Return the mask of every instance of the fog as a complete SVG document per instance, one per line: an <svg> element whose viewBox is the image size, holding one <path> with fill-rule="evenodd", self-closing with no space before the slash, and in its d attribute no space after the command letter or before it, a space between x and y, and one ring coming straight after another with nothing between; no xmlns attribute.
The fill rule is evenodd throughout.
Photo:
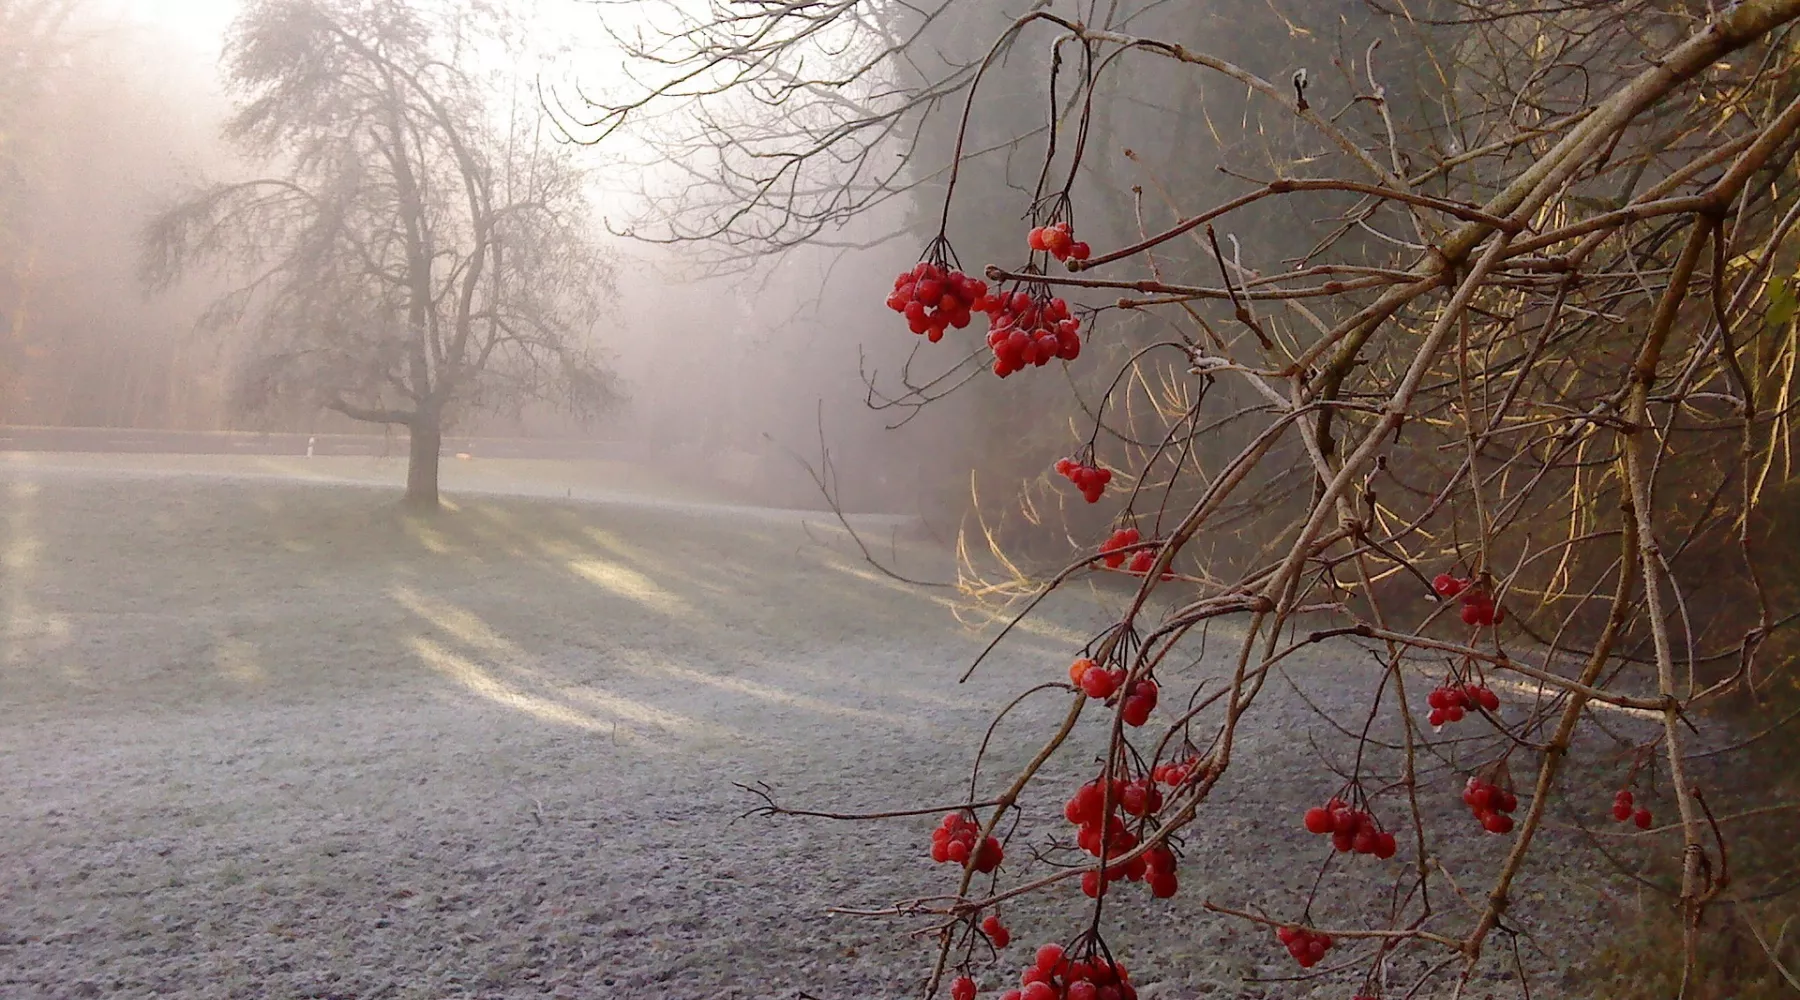
<svg viewBox="0 0 1800 1000"><path fill-rule="evenodd" d="M1006 19L981 7L959 7L923 28L895 13L891 31L926 30L930 43L898 68L882 67L831 93L772 105L735 93L649 102L626 119L608 121L605 108L635 99L660 73L640 39L690 25L706 4L540 1L469 6L505 30L460 57L485 89L488 116L539 116L537 141L577 139L569 164L585 173L595 265L612 271L604 309L581 336L618 380L616 405L573 420L560 399L542 392L448 412L446 432L466 437L522 436L591 442L678 476L697 477L755 502L930 514L942 526L959 521L981 476L996 487L983 502L1004 511L1019 484L1040 478L1047 457L1080 441L1064 422L1077 414L1038 388L1001 391L1046 409L1046 419L1021 424L1026 408L939 392L965 378L963 347L928 350L880 307L896 273L916 261L942 188L951 114L917 115L897 87L970 67ZM11 170L3 311L8 323L0 424L154 429L406 433L349 419L315 391L265 392L259 360L277 346L244 317L221 324L207 309L242 284L216 265L197 266L152 295L137 278L145 222L202 184L259 176L281 161L280 148L253 157L219 132L252 92L230 89L221 53L237 5L226 0L7 0L20 71L9 84ZM1133 70L1157 89L1175 88L1170 105L1139 105L1105 88L1097 130L1108 147L1076 177L1077 192L1096 205L1090 232L1124 238L1131 209L1120 200L1116 149L1129 145L1164 153L1213 140L1189 120L1167 133L1171 110L1206 90L1163 66ZM1016 197L1030 179L1040 110L1028 79L1042 54L1027 48L992 85L973 121L963 198ZM820 147L772 189L793 191L781 204L764 192L734 215L765 159L810 147L839 129L845 149ZM957 216L950 227L971 268L1010 251L991 223L972 227ZM1259 128L1245 134L1248 163L1307 152ZM852 65L862 39L834 34L808 43L818 61ZM1188 16L1154 5L1119 15L1136 28L1180 30ZM1247 34L1232 41L1238 57L1263 63ZM832 493L813 482L830 455ZM1265 17L1271 39L1294 21ZM1126 344L1150 334L1122 321ZM1212 96L1226 114L1240 98ZM1260 68L1285 73L1288 58Z"/></svg>
<svg viewBox="0 0 1800 1000"><path fill-rule="evenodd" d="M150 295L136 276L145 221L197 184L249 176L267 168L219 136L234 101L221 77L220 49L237 5L230 2L8 0L5 27L22 71L8 81L7 152L11 155L0 309L7 323L0 424L149 429L385 433L302 398L259 409L240 406L240 383L258 335L246 327L200 323L204 309L232 285L225 275L195 271L168 290ZM594 348L620 376L621 402L585 421L570 419L553 400L455 416L450 432L464 437L521 436L591 442L681 475L702 478L755 502L810 506L826 503L806 467L822 468L821 430L830 449L839 499L855 508L912 511L945 504L942 483L922 485L916 459L941 447L919 432L888 433L895 414L869 411L860 363L879 370L911 347L867 310L884 296L893 272L911 263L911 247L855 252L802 248L769 260L720 266L701 246L648 244L620 234L656 211L653 193L679 175L652 163L653 150L628 134L578 155L595 208L595 250L614 270L615 285L605 317L589 331ZM622 26L619 12L547 1L512 5L523 39L476 62L516 103L533 99L532 88L569 83L618 58L607 39ZM891 214L858 224L867 231L895 225Z"/></svg>

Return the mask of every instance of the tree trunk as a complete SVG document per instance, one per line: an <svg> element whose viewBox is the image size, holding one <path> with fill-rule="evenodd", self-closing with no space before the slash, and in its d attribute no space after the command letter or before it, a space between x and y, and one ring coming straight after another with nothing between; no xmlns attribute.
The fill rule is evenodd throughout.
<svg viewBox="0 0 1800 1000"><path fill-rule="evenodd" d="M442 432L440 416L434 409L421 407L409 426L409 456L407 488L403 503L413 510L434 511L439 509L438 479Z"/></svg>

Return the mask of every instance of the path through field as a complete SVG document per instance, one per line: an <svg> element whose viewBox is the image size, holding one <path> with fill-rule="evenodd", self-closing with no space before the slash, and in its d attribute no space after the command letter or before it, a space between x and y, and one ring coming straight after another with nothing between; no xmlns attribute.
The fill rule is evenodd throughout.
<svg viewBox="0 0 1800 1000"><path fill-rule="evenodd" d="M400 516L387 488L118 463L0 454L0 996L7 998L669 998L912 996L928 952L899 925L826 915L828 904L874 906L951 889L951 875L923 856L934 816L871 824L737 817L755 803L732 783L766 781L789 803L862 810L956 801L984 723L1014 694L1059 674L1104 609L1076 601L1012 643L966 686L954 680L988 635L958 625L943 595L876 576L822 517L618 498L605 503L462 494L455 512L428 522ZM1319 785L1302 734L1311 718L1297 698L1271 698L1293 725L1261 728L1241 747L1242 777L1221 787L1217 813L1189 839L1182 895L1123 908L1121 938L1146 997L1346 995L1345 983L1245 986L1243 975L1290 973L1263 936L1200 911L1208 892L1243 904L1252 865L1265 889L1308 889L1318 848L1292 820ZM1052 694L1026 703L1001 729L987 779L1026 759L1065 702ZM1066 933L1085 901L1073 890L1008 917L1025 944ZM917 549L900 557L919 574L944 576L949 560ZM1062 755L1053 769L1072 775L1099 735L1097 719L1080 752ZM1533 961L1551 969L1567 960L1566 937ZM1327 704L1336 669L1314 664ZM1146 933L1149 921L1176 921L1181 933ZM1040 803L1047 826L1061 802ZM1486 988L1508 975L1496 961Z"/></svg>

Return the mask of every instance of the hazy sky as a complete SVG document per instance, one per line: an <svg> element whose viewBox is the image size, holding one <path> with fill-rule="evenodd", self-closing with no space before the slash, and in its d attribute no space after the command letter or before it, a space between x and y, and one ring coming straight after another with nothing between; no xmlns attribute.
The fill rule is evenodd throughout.
<svg viewBox="0 0 1800 1000"><path fill-rule="evenodd" d="M238 0L115 0L122 12L135 19L163 26L183 40L201 49L216 54L226 29L238 8Z"/></svg>

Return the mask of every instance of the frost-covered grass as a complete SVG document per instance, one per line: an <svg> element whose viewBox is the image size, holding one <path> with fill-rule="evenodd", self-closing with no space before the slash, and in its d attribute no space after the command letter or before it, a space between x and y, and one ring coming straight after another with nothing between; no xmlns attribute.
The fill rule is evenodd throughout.
<svg viewBox="0 0 1800 1000"><path fill-rule="evenodd" d="M736 818L754 803L732 783L765 780L790 804L871 810L957 801L986 720L1015 693L1058 675L1105 609L1076 600L1012 641L966 686L955 679L988 636L957 625L944 593L904 586L872 572L822 516L723 508L618 468L601 474L541 468L446 471L454 512L423 521L397 512L388 475L313 460L0 455L0 915L0 997L697 998L910 996L929 954L901 925L827 915L828 904L875 906L952 889L951 873L924 857L932 816L874 824ZM1275 907L1310 887L1319 847L1293 820L1321 788L1305 705L1279 691L1239 752L1239 770L1187 842L1181 896L1120 906L1120 952L1150 996L1311 995L1312 985L1244 986L1244 974L1292 972L1264 935L1204 914L1201 899ZM982 791L1035 751L1066 697L1050 693L1028 702L1001 726ZM1084 899L1073 889L1008 910L1019 950L1078 928ZM1314 699L1351 708L1369 681L1367 666L1295 662ZM1102 719L1085 719L1076 745L1052 764L1070 783L1098 744ZM1038 801L1016 847L1060 833L1060 799ZM943 578L948 557L918 546L896 552L911 573ZM1341 979L1318 995L1348 995ZM1514 922L1532 926L1528 899Z"/></svg>

